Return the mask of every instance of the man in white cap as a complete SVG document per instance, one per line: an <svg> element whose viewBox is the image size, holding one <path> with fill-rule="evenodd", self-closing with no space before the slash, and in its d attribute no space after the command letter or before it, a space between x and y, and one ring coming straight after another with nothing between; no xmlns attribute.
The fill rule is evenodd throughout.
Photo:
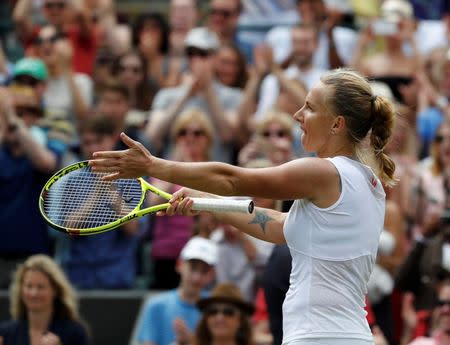
<svg viewBox="0 0 450 345"><path fill-rule="evenodd" d="M197 301L202 297L205 288L211 283L214 276L214 266L217 261L217 249L215 243L208 239L196 236L188 241L181 251L177 266L177 270L180 275L180 284L178 288L160 294L151 298L147 303L140 317L137 338L139 345L167 345L176 342L180 344L188 343L192 333L200 317L200 313L196 306Z"/></svg>
<svg viewBox="0 0 450 345"><path fill-rule="evenodd" d="M163 157L168 157L172 143L168 140L171 125L179 114L188 108L199 108L210 116L215 128L215 136L213 146L213 160L231 163L233 150L232 143L236 140L237 124L236 110L240 103L242 96L241 91L222 85L214 76L215 53L220 45L217 35L206 27L198 27L189 31L185 40L185 49L189 70L181 85L173 88L165 88L159 91L155 97L146 130L147 137L155 150L162 150Z"/></svg>

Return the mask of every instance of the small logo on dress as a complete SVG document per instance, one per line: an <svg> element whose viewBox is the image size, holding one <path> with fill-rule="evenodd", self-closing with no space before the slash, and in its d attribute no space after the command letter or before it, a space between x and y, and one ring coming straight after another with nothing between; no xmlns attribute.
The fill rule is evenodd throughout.
<svg viewBox="0 0 450 345"><path fill-rule="evenodd" d="M374 188L377 186L377 180L373 177L372 176L371 183Z"/></svg>

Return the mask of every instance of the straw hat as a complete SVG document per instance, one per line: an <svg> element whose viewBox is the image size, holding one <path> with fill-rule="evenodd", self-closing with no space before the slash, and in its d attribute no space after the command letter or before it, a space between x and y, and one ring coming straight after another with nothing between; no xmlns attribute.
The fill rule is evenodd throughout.
<svg viewBox="0 0 450 345"><path fill-rule="evenodd" d="M237 307L246 314L251 315L253 314L255 309L253 304L246 301L243 297L238 287L232 283L219 283L212 291L210 297L200 299L197 304L198 308L203 311L210 305L214 303L228 303L233 305Z"/></svg>

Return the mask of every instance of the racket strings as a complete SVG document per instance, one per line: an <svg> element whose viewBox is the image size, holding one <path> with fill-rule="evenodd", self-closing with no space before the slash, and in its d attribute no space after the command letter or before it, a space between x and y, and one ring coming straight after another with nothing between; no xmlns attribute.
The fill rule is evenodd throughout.
<svg viewBox="0 0 450 345"><path fill-rule="evenodd" d="M101 178L104 174L92 172L89 166L72 172L62 177L51 186L44 200L44 209L50 220L56 224L67 228L78 229L85 229L98 227L115 221L127 215L139 204L142 194L141 186L139 180L125 179L113 181L103 181Z"/></svg>

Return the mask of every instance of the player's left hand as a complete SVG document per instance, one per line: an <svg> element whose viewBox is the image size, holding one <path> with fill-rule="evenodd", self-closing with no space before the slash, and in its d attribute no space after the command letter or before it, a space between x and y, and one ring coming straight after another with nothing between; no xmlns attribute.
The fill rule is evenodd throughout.
<svg viewBox="0 0 450 345"><path fill-rule="evenodd" d="M109 174L102 178L105 180L112 180L122 178L136 178L150 174L149 173L151 164L153 157L149 151L140 143L128 137L125 133L121 133L120 137L124 143L128 146L128 149L120 151L107 151L95 152L93 155L93 159L88 162L94 172L105 173Z"/></svg>
<svg viewBox="0 0 450 345"><path fill-rule="evenodd" d="M200 212L192 210L193 202L192 197L212 197L211 194L183 187L183 188L174 193L172 197L169 201L170 205L165 212L158 213L158 215L170 215L168 216L176 215L193 216L198 214Z"/></svg>

